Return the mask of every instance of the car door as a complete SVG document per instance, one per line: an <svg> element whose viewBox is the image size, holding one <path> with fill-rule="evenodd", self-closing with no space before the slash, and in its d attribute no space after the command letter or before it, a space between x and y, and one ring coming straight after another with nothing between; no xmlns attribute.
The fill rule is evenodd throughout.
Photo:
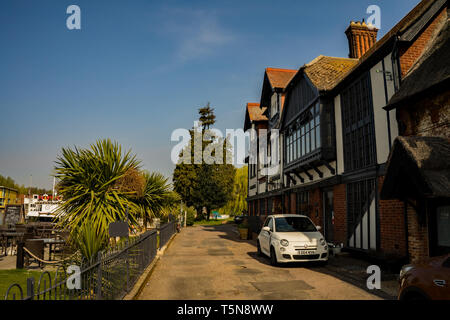
<svg viewBox="0 0 450 320"><path fill-rule="evenodd" d="M261 248L264 253L269 254L270 252L269 247L270 249L270 242L271 232L263 230L261 230L260 237L260 244ZM267 227L271 228L272 231L273 229L273 223L272 218L267 218L263 226L263 227Z"/></svg>
<svg viewBox="0 0 450 320"><path fill-rule="evenodd" d="M444 300L450 300L450 255L444 261L442 265L433 275L433 284L434 294L433 295L435 299Z"/></svg>

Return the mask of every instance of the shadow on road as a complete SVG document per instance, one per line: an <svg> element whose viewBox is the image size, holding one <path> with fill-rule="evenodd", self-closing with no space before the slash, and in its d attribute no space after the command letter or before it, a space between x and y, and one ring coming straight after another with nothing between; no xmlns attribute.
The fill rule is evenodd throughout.
<svg viewBox="0 0 450 320"><path fill-rule="evenodd" d="M225 239L230 241L242 243L249 243L255 246L256 249L256 241L252 240L242 240L239 238L239 234L237 230L237 226L234 222L230 222L225 224L212 226L207 225L201 226L205 231L216 232L220 232L225 234L220 234L216 236L221 239Z"/></svg>
<svg viewBox="0 0 450 320"><path fill-rule="evenodd" d="M330 257L328 264L324 266L325 265L315 262L294 262L281 264L276 268L287 269L292 269L305 268L334 277L358 287L368 292L376 295L382 298L390 300L395 299L395 297L391 292L390 294L380 290L376 290L376 292L367 289L366 280L368 276L365 272L364 261L352 258L334 257ZM258 256L256 248L256 240L240 240L236 224L231 222L226 224L213 226L201 226L205 231L221 233L216 236L219 238L238 243L247 243L253 245L256 250L247 252L247 255L251 258L258 264L270 266L270 261L268 257L264 256ZM349 272L347 268L354 269Z"/></svg>

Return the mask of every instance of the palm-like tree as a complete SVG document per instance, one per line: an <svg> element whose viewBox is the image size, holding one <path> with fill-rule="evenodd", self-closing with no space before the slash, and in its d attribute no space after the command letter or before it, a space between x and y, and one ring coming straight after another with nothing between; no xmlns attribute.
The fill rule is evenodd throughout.
<svg viewBox="0 0 450 320"><path fill-rule="evenodd" d="M147 172L143 172L144 181L144 187L140 196L135 199L135 203L139 206L141 215L144 221L144 226L154 218L159 218L168 214L173 209L180 198L172 189L166 178L162 174L153 172L151 173Z"/></svg>
<svg viewBox="0 0 450 320"><path fill-rule="evenodd" d="M79 239L83 231L88 229L84 226L89 223L89 229L95 230L97 241L107 244L109 223L126 219L126 209L128 205L130 222L136 223L135 215L139 209L133 200L136 193L128 188L123 188L121 182L129 172L139 169L139 162L129 152L123 153L120 145L107 139L98 141L88 149L76 149L62 148L62 155L57 158L55 169L55 175L59 181L58 190L65 200L57 213L60 219L59 224L69 230L72 239Z"/></svg>

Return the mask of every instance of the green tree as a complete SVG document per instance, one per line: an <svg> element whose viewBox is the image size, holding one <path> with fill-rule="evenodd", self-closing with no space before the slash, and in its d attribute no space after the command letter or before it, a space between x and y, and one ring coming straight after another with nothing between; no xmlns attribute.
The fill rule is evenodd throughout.
<svg viewBox="0 0 450 320"><path fill-rule="evenodd" d="M153 172L154 173L143 172L144 184L141 194L136 198L135 202L139 207L141 216L144 222L144 226L146 227L148 222L151 222L155 218L160 218L169 214L177 205L180 199L179 195L176 192L172 191L170 185L162 174Z"/></svg>
<svg viewBox="0 0 450 320"><path fill-rule="evenodd" d="M17 190L21 194L29 194L27 193L34 194L51 194L52 191L44 188L32 187L26 187L23 185L19 185L10 177L5 177L1 175L0 176L0 186L2 186L12 188Z"/></svg>
<svg viewBox="0 0 450 320"><path fill-rule="evenodd" d="M226 203L226 205L219 209L220 214L229 214L233 215L242 213L247 211L247 201L246 201L248 190L248 166L244 166L236 170L236 173L233 186L232 199Z"/></svg>
<svg viewBox="0 0 450 320"><path fill-rule="evenodd" d="M126 207L129 207L129 219L132 224L136 224L136 216L139 212L139 208L134 201L138 190L133 190L129 187L137 184L129 182L125 183L124 179L131 180L129 173L139 169L139 162L130 152L122 153L121 146L117 143L113 143L109 139L98 141L87 149L76 149L63 148L62 153L57 159L55 167L55 176L59 179L58 188L65 201L60 207L57 213L60 218L59 224L69 230L72 240L86 238L93 239L106 245L109 238L108 231L109 223L126 219Z"/></svg>
<svg viewBox="0 0 450 320"><path fill-rule="evenodd" d="M201 108L199 108L199 116L200 114L199 120L202 122L203 130L209 129L211 125L213 125L215 122L216 117L214 114L214 109L210 107L210 102L208 102L206 106Z"/></svg>
<svg viewBox="0 0 450 320"><path fill-rule="evenodd" d="M235 167L231 164L226 164L227 155L232 151L227 149L227 144L225 139L203 139L204 135L213 136L212 131L209 130L209 126L215 124L215 116L212 109L209 104L205 107L199 109L200 121L202 121L202 128L194 128L190 131L191 137L190 141L180 154L180 159L175 168L173 176L174 189L188 206L193 206L196 208L198 217L202 217L204 207L207 213L206 218L209 219L210 210L223 206L231 197L235 172ZM220 158L222 163L214 163L211 161L206 161L204 152L207 148L211 151L209 155L213 158ZM194 162L195 146L200 146L200 151L203 160L199 163ZM191 163L184 163L182 159L189 159ZM216 156L217 150L221 153ZM201 139L194 143L197 138Z"/></svg>

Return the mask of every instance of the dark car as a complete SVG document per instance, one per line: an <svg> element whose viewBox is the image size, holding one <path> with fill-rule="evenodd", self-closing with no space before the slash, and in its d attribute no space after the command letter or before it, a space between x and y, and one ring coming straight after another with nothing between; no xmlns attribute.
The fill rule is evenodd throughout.
<svg viewBox="0 0 450 320"><path fill-rule="evenodd" d="M416 264L412 264L403 266L400 272L400 279L399 277L400 287L398 297L399 300L423 300L427 299L438 300L450 300L450 254L431 258L425 262Z"/></svg>
<svg viewBox="0 0 450 320"><path fill-rule="evenodd" d="M248 215L237 215L239 216L235 216L234 221L237 224L239 224L243 222L244 220L244 219L248 218Z"/></svg>

